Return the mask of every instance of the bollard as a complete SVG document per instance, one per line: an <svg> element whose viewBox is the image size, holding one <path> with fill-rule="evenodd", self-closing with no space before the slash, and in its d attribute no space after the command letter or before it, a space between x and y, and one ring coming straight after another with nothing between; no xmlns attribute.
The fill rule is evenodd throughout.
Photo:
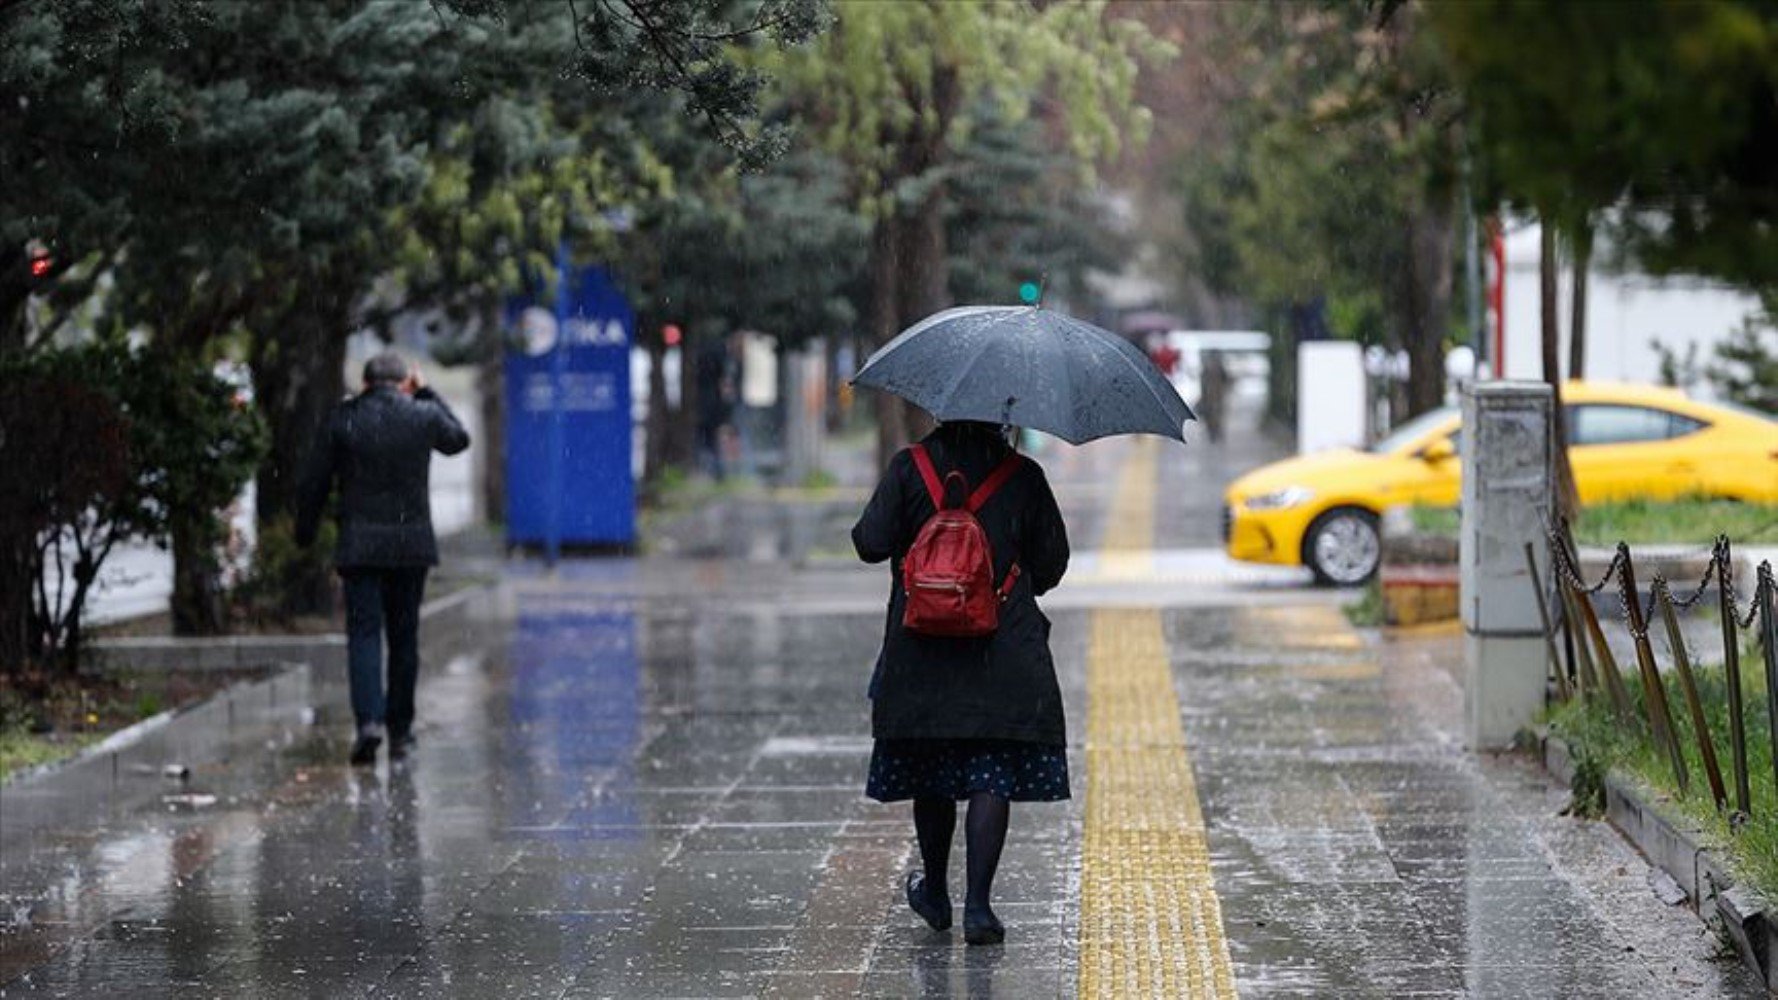
<svg viewBox="0 0 1778 1000"><path fill-rule="evenodd" d="M1576 592L1573 596L1581 610L1584 623L1594 646L1598 665L1615 712L1622 722L1628 723L1634 718L1629 697L1614 656L1610 649L1590 599L1583 593Z"/></svg>
<svg viewBox="0 0 1778 1000"><path fill-rule="evenodd" d="M1565 702L1572 696L1562 660L1554 642L1555 629L1549 613L1544 590L1544 576L1539 572L1533 545L1527 541L1524 547L1527 566L1532 582L1543 632L1543 636L1550 667L1555 677L1559 698Z"/></svg>
<svg viewBox="0 0 1778 1000"><path fill-rule="evenodd" d="M1465 636L1467 742L1474 750L1509 746L1544 708L1546 695L1545 652L1535 601L1526 588L1523 546L1548 545L1541 514L1551 506L1552 389L1543 383L1501 381L1468 386L1462 391L1463 429L1460 552L1460 603Z"/></svg>
<svg viewBox="0 0 1778 1000"><path fill-rule="evenodd" d="M1657 603L1661 611L1680 683L1692 722L1707 780L1710 786L1714 804L1719 813L1727 806L1727 797L1716 753L1692 673L1689 657L1667 587L1658 577L1655 586Z"/></svg>
<svg viewBox="0 0 1778 1000"><path fill-rule="evenodd" d="M1565 640L1577 659L1576 677L1579 690L1585 699L1598 695L1601 683L1595 667L1588 637L1580 632L1580 615L1571 589L1559 581L1557 585L1558 595L1563 603Z"/></svg>
<svg viewBox="0 0 1778 1000"><path fill-rule="evenodd" d="M1736 632L1736 613L1731 572L1732 552L1728 539L1724 537L1719 540L1722 556L1717 575L1720 614L1723 633L1725 678L1730 726L1731 760L1735 783L1737 811L1743 816L1750 816L1750 793L1738 640Z"/></svg>
<svg viewBox="0 0 1778 1000"><path fill-rule="evenodd" d="M1657 746L1666 750L1681 796L1689 790L1689 777L1675 733L1665 691L1647 634L1647 626L1637 590L1632 557L1626 543L1620 542L1618 548L1622 597L1644 687L1646 709ZM1778 752L1773 759L1778 767Z"/></svg>
<svg viewBox="0 0 1778 1000"><path fill-rule="evenodd" d="M1769 562L1762 562L1759 568L1754 597L1760 616L1762 650L1767 684L1767 700L1770 740L1775 779L1778 779L1778 620L1774 620L1778 612L1778 584L1774 581L1772 568Z"/></svg>

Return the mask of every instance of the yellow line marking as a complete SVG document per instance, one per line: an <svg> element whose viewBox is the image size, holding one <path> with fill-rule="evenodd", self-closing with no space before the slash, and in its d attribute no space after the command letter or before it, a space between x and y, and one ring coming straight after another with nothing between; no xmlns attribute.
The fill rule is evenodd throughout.
<svg viewBox="0 0 1778 1000"><path fill-rule="evenodd" d="M1159 612L1148 610L1101 610L1093 613L1088 658L1089 713L1086 748L1088 787L1082 860L1079 995L1083 997L1236 997L1234 978L1210 865L1207 837L1169 668ZM1123 470L1106 535L1106 560L1117 555L1120 571L1134 575L1152 567L1155 462L1152 443L1140 442Z"/></svg>
<svg viewBox="0 0 1778 1000"><path fill-rule="evenodd" d="M1148 580L1155 576L1153 529L1155 507L1156 451L1154 440L1144 438L1133 442L1133 454L1125 461L1118 480L1101 546L1097 577L1102 580Z"/></svg>

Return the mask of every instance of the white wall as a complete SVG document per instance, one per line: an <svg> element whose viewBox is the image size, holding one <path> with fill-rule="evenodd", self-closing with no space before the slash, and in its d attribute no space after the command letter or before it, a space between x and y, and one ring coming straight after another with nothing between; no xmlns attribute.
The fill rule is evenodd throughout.
<svg viewBox="0 0 1778 1000"><path fill-rule="evenodd" d="M1684 357L1688 343L1699 343L1699 361L1709 361L1714 347L1760 307L1754 296L1698 278L1656 278L1639 274L1612 274L1593 269L1588 283L1586 373L1589 379L1643 382L1658 381L1659 359L1649 342L1657 338ZM1510 225L1506 238L1505 329L1506 377L1538 379L1542 377L1538 269L1540 230L1536 224ZM1566 374L1572 290L1569 274L1564 270L1560 284L1561 363ZM1699 385L1695 392L1708 396L1708 386Z"/></svg>

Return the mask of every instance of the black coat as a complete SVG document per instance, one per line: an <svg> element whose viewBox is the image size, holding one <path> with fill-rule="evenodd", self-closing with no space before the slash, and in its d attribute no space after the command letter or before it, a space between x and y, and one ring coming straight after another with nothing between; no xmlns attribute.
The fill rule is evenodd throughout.
<svg viewBox="0 0 1778 1000"><path fill-rule="evenodd" d="M394 386L378 386L340 404L332 412L310 456L301 488L296 532L299 545L312 543L326 501L336 479L340 488L339 532L334 561L340 568L432 566L438 562L437 545L430 518L429 475L431 452L454 455L469 447L469 437L443 400L427 387L409 397Z"/></svg>
<svg viewBox="0 0 1778 1000"><path fill-rule="evenodd" d="M934 738L996 738L1060 745L1066 741L1063 707L1048 642L1050 627L1034 598L1058 585L1066 569L1069 551L1063 519L1041 468L1029 459L977 512L992 549L997 585L1016 559L1022 572L1008 600L1001 606L998 631L977 639L923 636L903 630L902 560L922 525L936 511L909 451L896 454L852 533L855 549L865 562L891 561L892 583L882 647L871 684L873 735L879 739ZM1011 449L991 430L964 424L947 424L924 440L941 479L952 469L961 469L973 490Z"/></svg>

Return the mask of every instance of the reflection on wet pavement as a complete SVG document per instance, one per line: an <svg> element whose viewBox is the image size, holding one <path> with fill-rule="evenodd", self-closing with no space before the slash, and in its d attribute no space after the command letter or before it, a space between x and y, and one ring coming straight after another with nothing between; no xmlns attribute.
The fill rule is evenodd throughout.
<svg viewBox="0 0 1778 1000"><path fill-rule="evenodd" d="M1457 745L1462 703L1450 637L1424 636L1367 646L1330 607L1268 608L1170 612L1167 632L1211 835L1218 887L1243 995L1551 997L1740 996L1758 989L1740 965L1711 959L1715 941L1695 915L1661 904L1648 888L1646 865L1607 826L1561 818L1568 794L1519 758L1476 758Z"/></svg>

